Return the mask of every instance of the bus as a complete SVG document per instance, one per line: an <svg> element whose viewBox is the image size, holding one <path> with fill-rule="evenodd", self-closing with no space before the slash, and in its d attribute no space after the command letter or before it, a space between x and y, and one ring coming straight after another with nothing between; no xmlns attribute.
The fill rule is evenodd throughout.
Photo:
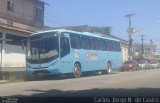
<svg viewBox="0 0 160 103"><path fill-rule="evenodd" d="M63 29L60 29L56 30L51 30L35 33L30 35L27 40L27 44L26 65L26 71L28 76L49 75L61 74L65 74L72 73L76 78L80 77L83 73L93 71L105 71L106 74L110 73L112 68L117 68L122 66L122 56L121 52L120 41L115 39L107 38L103 36L97 34L86 32L79 32L68 30Z"/></svg>

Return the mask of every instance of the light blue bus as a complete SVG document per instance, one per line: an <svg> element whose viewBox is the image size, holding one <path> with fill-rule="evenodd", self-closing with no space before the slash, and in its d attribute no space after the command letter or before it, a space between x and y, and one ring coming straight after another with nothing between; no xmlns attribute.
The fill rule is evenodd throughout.
<svg viewBox="0 0 160 103"><path fill-rule="evenodd" d="M26 70L28 76L47 75L63 74L72 73L76 78L80 77L83 73L93 71L105 71L106 73L110 73L112 68L117 68L122 66L122 56L121 52L120 41L118 40L104 37L97 34L86 32L77 32L68 30L64 30L60 29L62 30L50 30L37 33L30 35L27 41Z"/></svg>

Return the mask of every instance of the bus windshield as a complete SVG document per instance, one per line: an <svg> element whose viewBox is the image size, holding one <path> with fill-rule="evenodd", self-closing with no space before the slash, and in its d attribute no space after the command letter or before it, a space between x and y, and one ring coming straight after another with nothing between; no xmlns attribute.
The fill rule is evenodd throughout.
<svg viewBox="0 0 160 103"><path fill-rule="evenodd" d="M55 58L59 57L59 45L58 36L57 34L49 33L45 34L47 33L43 33L43 34L33 36L32 38L31 36L28 42L27 49L27 58L28 60L37 61L41 61L51 59L57 59Z"/></svg>

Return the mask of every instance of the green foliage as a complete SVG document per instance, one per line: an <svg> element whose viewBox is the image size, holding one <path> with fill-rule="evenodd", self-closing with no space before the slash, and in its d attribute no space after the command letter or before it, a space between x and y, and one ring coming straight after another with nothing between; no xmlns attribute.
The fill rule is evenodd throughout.
<svg viewBox="0 0 160 103"><path fill-rule="evenodd" d="M25 81L21 78L22 79L19 79L15 76L11 76L7 79L11 82L20 82Z"/></svg>
<svg viewBox="0 0 160 103"><path fill-rule="evenodd" d="M80 26L68 27L67 28L67 29L81 32L86 32L99 33L105 35L111 35L111 29L113 28L108 26L104 27L96 27L85 25Z"/></svg>
<svg viewBox="0 0 160 103"><path fill-rule="evenodd" d="M122 69L120 68L113 68L112 71L112 72L116 73L114 72L122 72Z"/></svg>
<svg viewBox="0 0 160 103"><path fill-rule="evenodd" d="M90 32L103 34L106 35L110 35L111 33L111 27L91 27L91 31Z"/></svg>

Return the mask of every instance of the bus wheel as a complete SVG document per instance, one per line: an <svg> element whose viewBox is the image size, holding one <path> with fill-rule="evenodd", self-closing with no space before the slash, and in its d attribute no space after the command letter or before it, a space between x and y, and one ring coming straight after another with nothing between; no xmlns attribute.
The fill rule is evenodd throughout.
<svg viewBox="0 0 160 103"><path fill-rule="evenodd" d="M81 75L81 69L79 64L75 64L74 67L74 76L75 78L79 78Z"/></svg>
<svg viewBox="0 0 160 103"><path fill-rule="evenodd" d="M111 64L109 61L107 64L107 71L106 71L108 75L110 73L112 69Z"/></svg>

